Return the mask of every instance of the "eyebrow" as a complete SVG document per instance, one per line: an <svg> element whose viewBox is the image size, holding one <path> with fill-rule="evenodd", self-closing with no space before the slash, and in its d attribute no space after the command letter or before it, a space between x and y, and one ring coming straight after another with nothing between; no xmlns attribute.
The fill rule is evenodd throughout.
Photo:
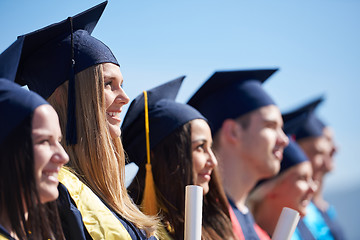
<svg viewBox="0 0 360 240"><path fill-rule="evenodd" d="M32 131L32 136L33 134L34 138L47 137L53 138L54 135L53 134L48 132L49 131L38 130L34 130L36 131Z"/></svg>
<svg viewBox="0 0 360 240"><path fill-rule="evenodd" d="M198 138L200 139L196 139L191 141L192 143L199 142L206 142L208 141L204 138Z"/></svg>
<svg viewBox="0 0 360 240"><path fill-rule="evenodd" d="M283 129L284 125L283 121L279 122L277 120L271 119L265 119L264 117L263 122L266 123L272 123L278 125L280 125L281 129L282 127Z"/></svg>

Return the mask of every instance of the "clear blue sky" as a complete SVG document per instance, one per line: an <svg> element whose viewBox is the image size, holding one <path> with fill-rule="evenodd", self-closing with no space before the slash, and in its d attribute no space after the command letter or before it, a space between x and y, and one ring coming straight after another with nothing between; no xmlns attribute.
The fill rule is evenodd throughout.
<svg viewBox="0 0 360 240"><path fill-rule="evenodd" d="M178 97L178 101L185 102L215 70L279 67L280 69L264 86L277 102L281 110L289 110L314 97L325 94L326 100L319 109L318 114L335 129L340 150L336 158L337 170L327 178L327 189L335 190L360 184L359 163L358 155L360 131L359 127L360 110L359 106L360 82L358 75L360 68L360 0L316 0L288 1L250 0L214 1L209 0L153 1L111 0L93 33L111 48L120 63L125 80L124 87L131 100L143 90L151 88L181 75L187 76ZM93 0L82 1L66 0L38 1L1 0L0 5L0 52L6 49L19 35L24 34L74 15L101 2Z"/></svg>

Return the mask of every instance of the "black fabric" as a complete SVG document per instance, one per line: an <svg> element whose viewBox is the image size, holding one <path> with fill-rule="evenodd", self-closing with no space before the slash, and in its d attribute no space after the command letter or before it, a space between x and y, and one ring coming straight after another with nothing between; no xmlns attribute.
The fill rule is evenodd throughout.
<svg viewBox="0 0 360 240"><path fill-rule="evenodd" d="M11 240L15 240L15 239L11 237L7 230L0 224L0 236L5 237L7 239Z"/></svg>
<svg viewBox="0 0 360 240"><path fill-rule="evenodd" d="M77 208L68 191L64 185L60 183L58 187L59 193L59 198L57 199L57 203L62 226L65 238L68 239L80 240L85 239L92 239L83 223L82 217L80 212Z"/></svg>

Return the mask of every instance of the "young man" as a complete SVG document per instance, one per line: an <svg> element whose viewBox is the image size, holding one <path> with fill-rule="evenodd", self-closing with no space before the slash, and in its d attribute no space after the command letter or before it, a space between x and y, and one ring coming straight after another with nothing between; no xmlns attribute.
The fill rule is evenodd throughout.
<svg viewBox="0 0 360 240"><path fill-rule="evenodd" d="M341 226L337 221L334 207L329 204L323 197L322 193L325 175L333 170L333 158L336 151L336 146L333 137L332 129L328 126L316 116L315 111L316 107L324 100L322 96L290 112L283 115L285 123L285 132L294 138L310 160L313 170L313 180L317 183L318 188L311 203L307 206L307 215L299 222L298 229L302 239L346 239Z"/></svg>
<svg viewBox="0 0 360 240"><path fill-rule="evenodd" d="M214 139L213 148L218 160L225 191L228 197L231 207L230 211L235 213L238 222L233 221L234 229L240 239L269 239L266 233L255 224L252 216L245 204L246 198L251 190L260 179L272 177L277 174L280 168L280 163L282 159L283 150L288 144L288 139L282 130L283 120L279 109L271 98L262 87L262 83L274 73L277 69L257 70L235 71L215 72L210 78L193 96L188 103L199 110L209 121Z"/></svg>

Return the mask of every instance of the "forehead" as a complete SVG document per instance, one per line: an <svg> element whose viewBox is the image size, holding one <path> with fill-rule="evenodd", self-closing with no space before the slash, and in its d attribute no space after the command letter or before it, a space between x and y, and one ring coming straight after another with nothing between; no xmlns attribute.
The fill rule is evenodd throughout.
<svg viewBox="0 0 360 240"><path fill-rule="evenodd" d="M318 151L327 149L328 146L329 148L329 142L325 137L321 136L322 137L312 137L304 139L301 139L299 142L300 145L305 147L309 149L316 150Z"/></svg>
<svg viewBox="0 0 360 240"><path fill-rule="evenodd" d="M122 75L120 69L120 67L112 63L103 63L102 65L101 63L103 70L103 74L105 78L112 78L117 77L121 79L122 79Z"/></svg>
<svg viewBox="0 0 360 240"><path fill-rule="evenodd" d="M33 116L32 125L32 132L36 134L40 134L45 131L49 132L54 132L59 133L60 129L58 117L54 109L49 105L41 105L35 109Z"/></svg>
<svg viewBox="0 0 360 240"><path fill-rule="evenodd" d="M283 122L280 110L279 109L276 105L269 105L260 108L250 113L251 119L254 120L252 119L275 121L282 124Z"/></svg>
<svg viewBox="0 0 360 240"><path fill-rule="evenodd" d="M210 128L208 124L205 120L201 119L195 119L190 122L191 126L191 131L192 139L193 141L195 137L196 138L200 136L199 135L207 138L211 138L211 132Z"/></svg>

